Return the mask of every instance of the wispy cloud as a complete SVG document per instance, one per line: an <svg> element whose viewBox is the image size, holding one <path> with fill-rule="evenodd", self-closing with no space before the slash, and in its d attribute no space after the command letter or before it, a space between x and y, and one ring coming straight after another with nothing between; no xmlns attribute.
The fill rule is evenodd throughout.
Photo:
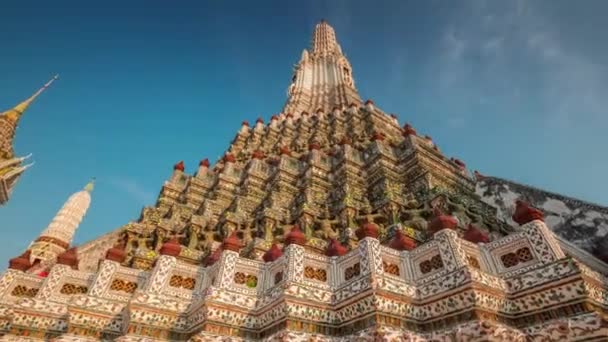
<svg viewBox="0 0 608 342"><path fill-rule="evenodd" d="M445 56L448 60L453 61L460 61L463 57L466 47L467 42L463 38L457 37L454 28L448 28L443 37L443 43Z"/></svg>
<svg viewBox="0 0 608 342"><path fill-rule="evenodd" d="M154 198L154 193L146 189L142 186L136 181L128 178L118 177L109 179L108 182L122 192L127 194L142 204L148 204L153 202Z"/></svg>
<svg viewBox="0 0 608 342"><path fill-rule="evenodd" d="M559 123L570 124L575 118L583 116L593 120L599 119L605 114L608 107L608 74L605 66L598 65L573 50L565 48L556 35L549 32L540 32L530 36L528 40L528 47L538 58L544 62L545 72L543 95L546 105L553 110Z"/></svg>
<svg viewBox="0 0 608 342"><path fill-rule="evenodd" d="M461 112L469 111L484 98L500 98L506 103L513 103L526 95L541 106L540 119L550 124L556 124L565 127L580 119L595 120L605 115L608 102L608 72L605 65L597 64L560 34L560 24L545 15L540 2L529 3L525 1L507 2L471 0L467 4L467 8L457 13L448 21L438 42L438 52L434 60L429 62L435 65L428 69L433 71L433 75L439 96L450 104L458 106Z"/></svg>

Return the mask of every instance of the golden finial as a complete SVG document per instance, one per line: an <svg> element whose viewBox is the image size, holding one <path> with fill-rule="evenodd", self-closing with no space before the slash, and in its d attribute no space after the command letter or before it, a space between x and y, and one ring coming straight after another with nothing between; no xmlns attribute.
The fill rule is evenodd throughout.
<svg viewBox="0 0 608 342"><path fill-rule="evenodd" d="M84 188L84 190L85 190L90 193L93 191L96 178L94 176Z"/></svg>
<svg viewBox="0 0 608 342"><path fill-rule="evenodd" d="M33 101L45 90L60 76L56 75L49 80L46 84L30 97L16 106L12 109L2 114L8 119L14 122L17 122L21 116Z"/></svg>

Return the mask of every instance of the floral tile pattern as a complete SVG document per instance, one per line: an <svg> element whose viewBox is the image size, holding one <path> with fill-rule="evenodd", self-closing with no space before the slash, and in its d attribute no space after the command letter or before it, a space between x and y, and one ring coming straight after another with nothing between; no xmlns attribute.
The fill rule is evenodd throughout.
<svg viewBox="0 0 608 342"><path fill-rule="evenodd" d="M535 258L528 269L509 275L483 271L467 263L467 257L475 248L506 251L510 245L497 242L480 247L468 245L452 234L437 234L444 239L421 251L394 253L374 243L375 239L367 238L359 244L360 252L336 258L316 258L297 245L290 246L283 257L275 263L261 264L239 258L237 253L226 251L214 267L199 268L168 256L162 256L151 271L131 270L110 261L103 262L97 273L77 272L58 264L43 282L38 276L8 271L0 280L0 289L5 289L0 319L8 340L37 334L58 336L67 341L81 336L93 340L108 336L120 337L123 341L150 340L167 341L171 337L190 338L194 341L219 340L229 337L273 341L287 338L326 341L345 341L349 338L411 341L444 340L450 336L473 341L489 337L519 341L523 339L584 338L597 335L606 329L605 320L593 310L606 310L608 299L605 277L570 257ZM387 272L387 259L406 269L416 267L422 258L441 254L443 269L430 277L411 278L412 272ZM305 259L315 267L352 275L339 281L327 280L323 287L306 279ZM116 296L111 284L117 279L132 279L139 286L134 292ZM77 280L91 285L69 295L69 300L45 296L60 291ZM10 293L21 284L31 284L41 289L30 298L20 298ZM499 255L481 250L477 254L485 265L499 262ZM453 317L443 330L425 331L447 317ZM221 280L216 284L204 280L213 276L230 277L228 282ZM546 238L532 240L524 235L528 245L548 243ZM278 322L293 322L269 335ZM537 228L543 224L525 226L542 234L552 233ZM281 268L289 274L278 281L273 281ZM513 240L512 250L521 249L521 237ZM580 303L589 302L588 306L577 305L560 308L563 303ZM555 323L543 323L544 315L550 315ZM255 286L246 282L255 276ZM534 251L553 249L537 247Z"/></svg>

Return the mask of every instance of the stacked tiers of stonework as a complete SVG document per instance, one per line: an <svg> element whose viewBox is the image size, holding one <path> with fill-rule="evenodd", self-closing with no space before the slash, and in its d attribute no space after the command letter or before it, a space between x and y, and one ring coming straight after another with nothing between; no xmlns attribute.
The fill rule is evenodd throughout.
<svg viewBox="0 0 608 342"><path fill-rule="evenodd" d="M492 238L502 236L510 228L496 219L495 210L481 201L475 193L474 182L461 162L444 157L429 137L418 136L408 124L402 129L394 116L385 114L370 102L362 106L356 105L328 112L275 115L267 125L260 120L252 127L244 123L223 158L211 169L208 160L202 160L195 175L185 174L183 162L176 165L172 176L162 187L156 206L145 208L139 220L125 226L123 233L128 255L125 264L141 269L150 269L163 242L175 236L184 247L181 257L199 265L221 241L235 230L246 246L241 255L257 260L274 240L281 242L291 225L298 223L309 240L307 249L323 251L330 238L336 238L350 249L357 246L353 231L365 220L380 226L380 241L387 242L398 228L418 243L428 240L427 223L435 207L458 218L458 230L463 232L472 224Z"/></svg>
<svg viewBox="0 0 608 342"><path fill-rule="evenodd" d="M212 167L205 158L193 175L186 173L183 161L176 164L172 175L162 187L156 205L144 208L139 219L89 244L60 254L47 272L32 273L32 250L10 261L10 268L0 280L0 320L4 340L115 341L302 341L401 340L405 341L570 340L603 340L608 333L606 318L608 307L608 265L557 239L544 223L542 213L519 201L513 219L522 226L518 229L497 218L497 211L475 193L475 182L461 161L443 156L430 137L420 136L410 125L401 126L394 115L387 115L370 101L362 104L355 88L351 69L329 25L324 21L316 26L310 53L305 50L295 72L284 113L272 117L267 125L259 118L252 127L245 121L223 157Z"/></svg>
<svg viewBox="0 0 608 342"><path fill-rule="evenodd" d="M46 278L11 269L0 278L1 314L4 341L101 341L353 341L469 341L604 341L608 333L608 278L575 259L565 256L557 240L538 215L527 215L516 232L491 242L475 244L460 238L448 217L444 215L430 222L439 229L428 243L409 251L383 246L377 238L377 227L366 223L357 230L358 246L349 252L334 243L327 251L331 257L311 251L304 234L296 228L285 238L287 245L275 244L261 261L240 257L241 241L233 234L222 242L221 250L203 268L180 259L180 246L174 238L163 244L160 256L151 270L140 270L120 265L126 255L123 245L110 249L97 272L80 271L63 264L55 264ZM20 264L13 259L12 266Z"/></svg>
<svg viewBox="0 0 608 342"><path fill-rule="evenodd" d="M145 270L152 267L164 242L175 237L182 246L181 259L199 265L216 250L223 239L235 231L245 246L241 255L258 261L273 241L282 242L290 227L297 222L307 236L307 249L322 252L331 239L336 239L350 250L356 247L358 242L353 233L363 221L379 225L381 242L386 244L398 230L416 243L421 243L431 237L426 225L435 208L457 217L459 233L463 234L471 225L492 239L502 236L509 231L509 226L497 220L495 209L485 204L475 193L475 182L461 161L443 156L430 137L420 135L409 125L400 126L395 115L386 114L370 101L362 103L355 87L352 69L338 44L334 30L324 21L315 26L310 52L305 50L294 72L287 102L281 114L272 116L268 124L259 118L254 125L244 122L222 158L212 167L207 159L201 161L195 174L186 174L183 161L175 165L173 175L164 184L155 206L144 208L139 219L120 228L120 239L125 243L127 256L123 265ZM90 266L93 260L100 258L99 249L94 248L78 256Z"/></svg>

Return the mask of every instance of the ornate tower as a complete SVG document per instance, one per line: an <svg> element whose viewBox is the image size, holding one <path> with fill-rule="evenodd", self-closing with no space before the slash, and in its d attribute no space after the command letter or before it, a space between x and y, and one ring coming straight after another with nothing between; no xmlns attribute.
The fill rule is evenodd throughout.
<svg viewBox="0 0 608 342"><path fill-rule="evenodd" d="M320 109L326 112L336 107L341 108L345 107L352 103L360 103L361 99L355 87L351 65L348 60L343 54L340 46L337 41L334 30L326 21L321 21L315 28L312 39L311 52L304 50L300 61L295 68L291 84L288 89L289 98L282 112L298 115L302 112L314 112Z"/></svg>
<svg viewBox="0 0 608 342"><path fill-rule="evenodd" d="M517 200L512 225L498 219L496 209L484 203L475 192L474 180L460 160L445 157L429 137L421 136L409 125L400 126L396 116L384 112L370 100L361 103L352 82L352 73L329 25L323 21L315 27L311 52L304 51L284 114L274 115L266 125L261 117L251 126L245 120L222 158L213 165L205 158L191 175L182 161L175 164L154 205L144 208L139 218L91 243L65 251L88 205L90 188L73 195L32 248L8 262L10 268L0 279L0 335L3 341L194 341L472 341L605 341L608 334L608 265L569 247L567 257L563 245L545 225L543 212ZM50 258L65 250L43 270L31 265L31 255ZM79 268L83 259L92 260L93 267Z"/></svg>
<svg viewBox="0 0 608 342"><path fill-rule="evenodd" d="M50 81L29 98L16 106L0 115L0 206L8 201L14 187L22 173L32 164L22 166L22 162L29 157L15 157L13 149L13 142L17 126L21 117L27 109L42 92L47 89L58 76L54 76Z"/></svg>
<svg viewBox="0 0 608 342"><path fill-rule="evenodd" d="M53 260L59 255L67 250L80 223L88 210L91 200L91 195L94 185L94 181L90 181L82 190L71 195L49 225L33 243L30 247L32 260L38 259L43 262Z"/></svg>
<svg viewBox="0 0 608 342"><path fill-rule="evenodd" d="M127 224L121 238L126 246L123 264L142 269L151 268L164 243L174 237L183 244L183 258L198 264L234 232L244 241L248 257L260 258L273 241L284 242L286 234L292 225L297 223L307 238L308 247L322 253L331 238L353 249L358 243L354 233L362 222L378 223L382 242L388 242L398 229L404 229L408 238L418 243L426 241L433 234L426 227L435 207L457 216L463 233L469 223L473 223L487 234L499 236L505 233L504 225L491 219L495 212L475 198L473 178L459 160L445 157L429 137L420 135L409 125L400 126L396 116L384 112L370 100L362 102L354 85L350 63L343 54L333 28L323 20L314 29L311 48L304 51L297 67L287 103L281 114L273 115L267 124L259 117L253 126L244 121L222 158L213 167L207 159L201 161L195 174L188 174L183 160L175 165L172 174L162 187L156 204L143 209L139 220Z"/></svg>

